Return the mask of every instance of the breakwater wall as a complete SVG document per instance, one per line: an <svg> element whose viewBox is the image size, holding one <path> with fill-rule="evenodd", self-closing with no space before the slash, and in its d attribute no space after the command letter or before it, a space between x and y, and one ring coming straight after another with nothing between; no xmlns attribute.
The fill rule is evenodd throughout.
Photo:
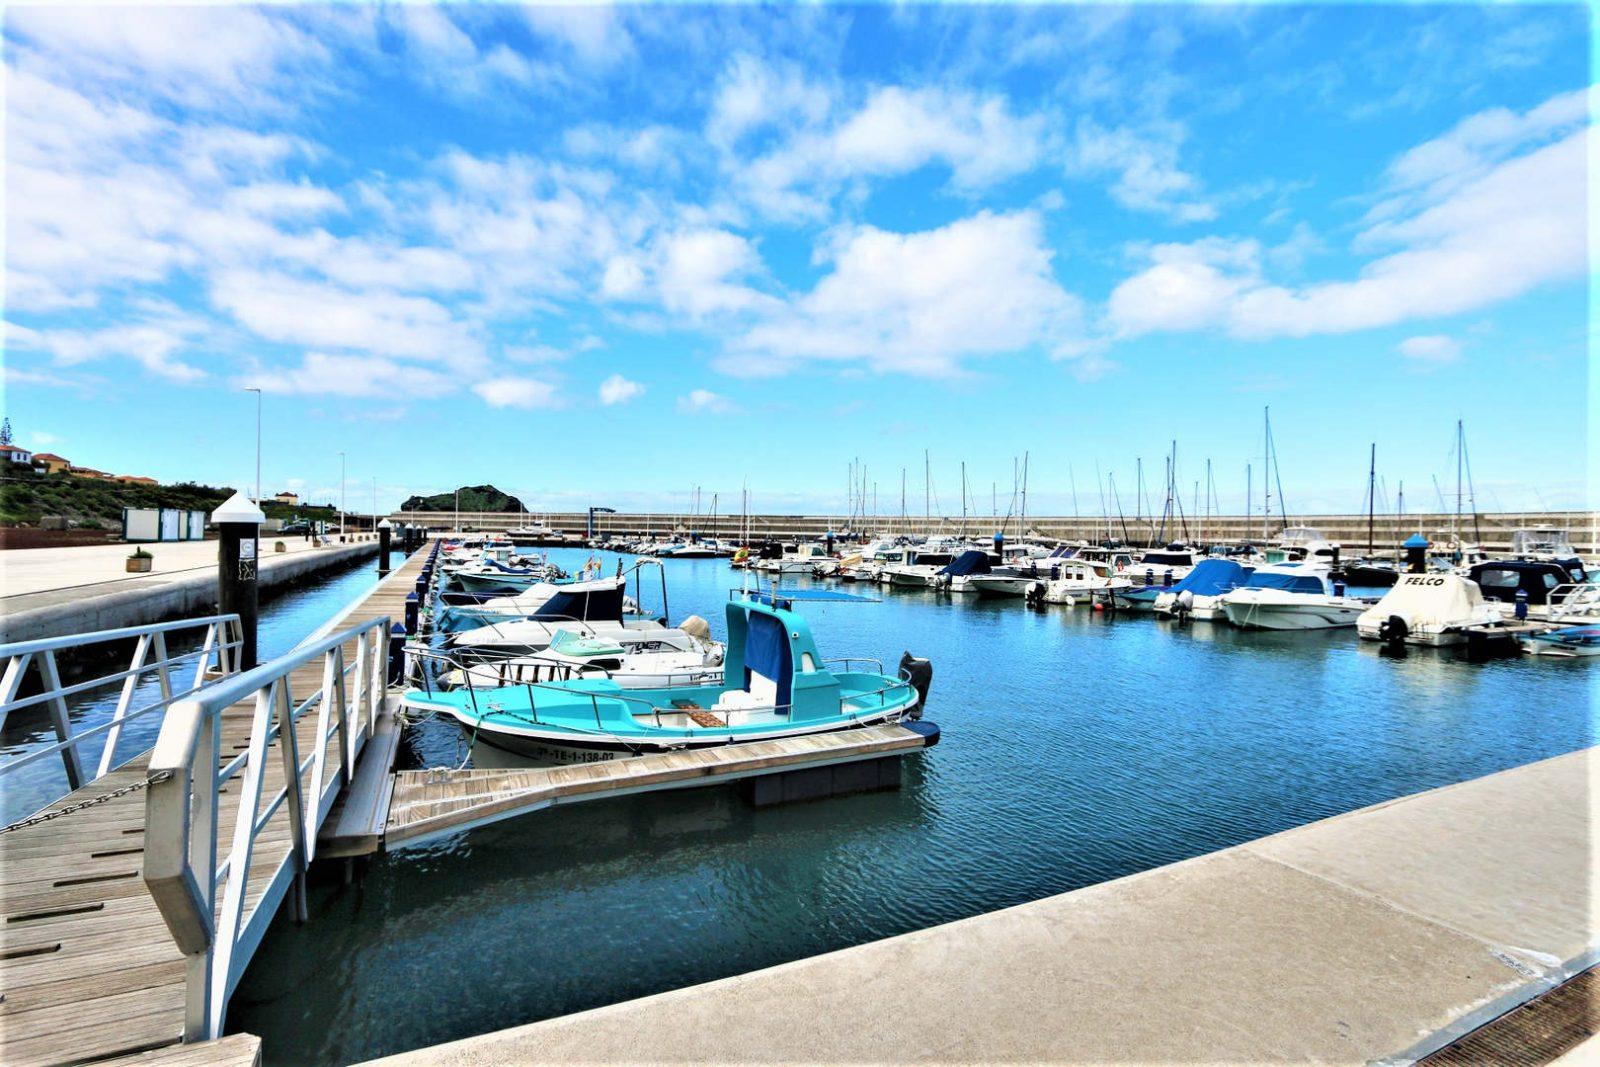
<svg viewBox="0 0 1600 1067"><path fill-rule="evenodd" d="M815 538L852 529L873 534L964 533L985 539L1002 527L1009 539L1027 535L1053 539L1096 541L1112 536L1137 545L1172 539L1199 542L1266 541L1276 536L1286 524L1281 516L1187 516L1163 521L1143 516L1028 516L1025 529L1016 516L1008 520L974 516L857 517L853 522L843 515L811 514L699 515L618 512L593 516L597 536L661 535L693 531L705 536L737 539L746 525L754 538ZM1553 527L1567 530L1580 553L1600 555L1600 511L1547 511L1543 512L1481 512L1457 517L1452 513L1377 514L1370 523L1371 540L1377 550L1391 550L1418 531L1436 542L1448 542L1456 536L1482 544L1490 552L1509 550L1512 533L1520 528ZM1350 551L1364 551L1369 539L1368 515L1288 515L1287 525L1311 525ZM530 518L518 513L462 512L461 528L476 531L504 531L524 525ZM551 527L565 534L583 537L590 521L586 512L566 512L541 516ZM450 529L457 519L454 513L395 512L390 520Z"/></svg>

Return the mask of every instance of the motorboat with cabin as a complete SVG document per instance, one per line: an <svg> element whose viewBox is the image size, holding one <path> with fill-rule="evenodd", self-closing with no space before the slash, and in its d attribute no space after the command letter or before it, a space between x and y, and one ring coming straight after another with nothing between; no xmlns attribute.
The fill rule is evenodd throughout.
<svg viewBox="0 0 1600 1067"><path fill-rule="evenodd" d="M1305 561L1318 562L1330 565L1338 561L1340 545L1327 539L1319 529L1307 526L1285 527L1273 544L1264 549L1263 553L1266 563L1273 564Z"/></svg>
<svg viewBox="0 0 1600 1067"><path fill-rule="evenodd" d="M403 697L408 708L447 716L474 740L527 758L562 763L606 761L629 756L813 735L921 717L933 671L927 661L903 657L898 677L886 675L875 661L824 661L807 621L782 594L754 592L730 601L726 608L727 648L723 683L712 685L677 685L654 688L625 688L613 678L575 676L567 680L483 689L471 684L460 689L412 688Z"/></svg>
<svg viewBox="0 0 1600 1067"><path fill-rule="evenodd" d="M1357 619L1377 598L1349 596L1333 582L1327 562L1309 561L1266 565L1253 572L1241 586L1222 595L1220 602L1227 619L1236 626L1247 629L1302 630L1336 628L1354 626Z"/></svg>
<svg viewBox="0 0 1600 1067"><path fill-rule="evenodd" d="M1222 596L1245 584L1255 569L1235 560L1217 557L1202 560L1182 579L1169 588L1161 590L1151 609L1158 615L1207 621L1226 620L1226 614L1221 604Z"/></svg>
<svg viewBox="0 0 1600 1067"><path fill-rule="evenodd" d="M1457 574L1409 573L1398 577L1396 584L1380 599L1357 618L1356 625L1360 638L1392 644L1401 643L1436 647L1464 643L1467 628L1496 624L1507 614L1499 604L1485 600L1477 583Z"/></svg>
<svg viewBox="0 0 1600 1067"><path fill-rule="evenodd" d="M412 649L413 661L435 670L438 683L448 688L471 684L483 689L561 680L572 677L609 677L625 688L646 688L685 684L716 684L723 679L724 645L711 639L708 624L697 616L690 616L673 628L652 621L641 624L515 623L503 630L493 627L452 636L441 649Z"/></svg>
<svg viewBox="0 0 1600 1067"><path fill-rule="evenodd" d="M798 544L784 546L783 554L777 558L761 558L752 563L752 569L759 572L783 575L823 576L832 574L838 565L838 561L822 542L803 542Z"/></svg>
<svg viewBox="0 0 1600 1067"><path fill-rule="evenodd" d="M954 561L956 553L942 546L932 548L921 546L900 549L898 560L885 563L880 572L880 580L884 585L927 588L939 585L941 572Z"/></svg>
<svg viewBox="0 0 1600 1067"><path fill-rule="evenodd" d="M1074 557L1052 565L1052 577L1035 584L1040 587L1037 593L1030 593L1046 603L1057 604L1076 604L1089 603L1098 598L1109 597L1126 590L1130 584L1125 572L1119 572L1111 561L1100 559Z"/></svg>

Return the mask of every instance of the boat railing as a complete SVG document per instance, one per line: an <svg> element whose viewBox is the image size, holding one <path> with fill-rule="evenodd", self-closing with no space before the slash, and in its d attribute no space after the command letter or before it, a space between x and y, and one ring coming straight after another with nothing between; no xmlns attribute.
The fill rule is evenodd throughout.
<svg viewBox="0 0 1600 1067"><path fill-rule="evenodd" d="M143 879L176 945L185 957L184 1039L191 1041L220 1037L229 998L283 898L293 885L296 917L306 917L305 876L315 853L317 833L341 789L351 781L359 757L384 706L390 618L378 616L306 644L268 663L206 687L171 706L148 763ZM228 758L221 749L223 715L243 702L254 706L245 750ZM276 867L263 867L256 849L261 838L287 839L288 851ZM302 697L295 689L295 672L319 662L318 685ZM315 726L306 739L299 735L300 720L315 705ZM223 825L232 811L231 831Z"/></svg>
<svg viewBox="0 0 1600 1067"><path fill-rule="evenodd" d="M6 668L0 679L0 726L14 711L47 704L57 742L28 752L0 764L0 782L23 767L53 756L61 757L70 790L108 773L116 764L116 751L126 725L145 717L165 713L175 702L190 697L217 679L237 673L242 631L237 613L211 616L0 645ZM57 654L128 640L135 642L125 668L68 684L63 683ZM123 686L110 719L91 727L73 724L66 699L120 682ZM204 637L199 648L175 654L169 653L168 635L204 628ZM134 707L140 685L153 672L161 687L159 699ZM104 740L93 774L87 771L82 751L87 743L102 736ZM24 679L36 673L40 691L18 698ZM174 676L192 660L193 674L184 680Z"/></svg>
<svg viewBox="0 0 1600 1067"><path fill-rule="evenodd" d="M871 657L846 656L823 659L823 665L831 668L835 665L841 665L843 672L849 673L855 669L854 665L870 666L874 674L883 675L882 661Z"/></svg>

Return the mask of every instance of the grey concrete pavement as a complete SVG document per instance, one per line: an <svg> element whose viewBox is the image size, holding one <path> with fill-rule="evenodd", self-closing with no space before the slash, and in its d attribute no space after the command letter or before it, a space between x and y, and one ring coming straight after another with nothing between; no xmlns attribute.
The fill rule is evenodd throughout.
<svg viewBox="0 0 1600 1067"><path fill-rule="evenodd" d="M1011 909L737 977L408 1053L380 1062L406 1066L511 1063L1038 1061L1083 1062L1357 1062L1424 1053L1588 965L1599 942L1592 897L1595 864L1589 841L1599 756L1588 750L1347 814L1223 851Z"/></svg>

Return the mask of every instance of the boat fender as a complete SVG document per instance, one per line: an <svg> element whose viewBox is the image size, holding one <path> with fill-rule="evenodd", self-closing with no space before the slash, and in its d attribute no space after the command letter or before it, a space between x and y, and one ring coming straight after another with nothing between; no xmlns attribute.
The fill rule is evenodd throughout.
<svg viewBox="0 0 1600 1067"><path fill-rule="evenodd" d="M899 677L909 683L917 694L917 701L910 713L912 720L920 719L930 690L933 676L933 668L930 660L916 657L905 651L899 664Z"/></svg>
<svg viewBox="0 0 1600 1067"><path fill-rule="evenodd" d="M1398 644L1403 643L1409 634L1409 626L1406 619L1398 615L1392 615L1379 625L1378 635L1380 640L1390 644Z"/></svg>

